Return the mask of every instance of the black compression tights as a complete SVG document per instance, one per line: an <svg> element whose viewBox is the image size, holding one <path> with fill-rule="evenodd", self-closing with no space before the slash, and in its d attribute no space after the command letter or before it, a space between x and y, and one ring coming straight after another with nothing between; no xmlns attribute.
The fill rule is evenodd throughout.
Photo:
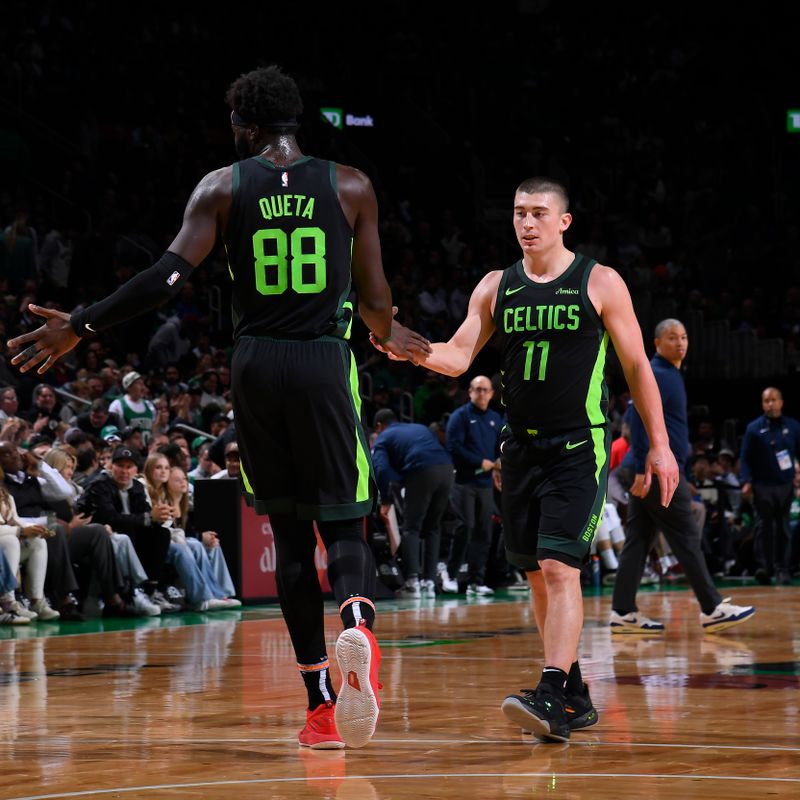
<svg viewBox="0 0 800 800"><path fill-rule="evenodd" d="M314 559L316 539L311 521L298 520L292 515L273 515L270 519L274 535L277 559L276 580L281 608L299 664L316 664L326 656L323 615L323 599ZM354 617L354 607L371 629L374 616L373 602L375 587L375 566L371 551L364 540L363 518L349 520L321 522L317 525L327 552L329 581L339 608L352 597L366 598L369 602L347 604L340 612L345 627L353 627L357 621Z"/></svg>

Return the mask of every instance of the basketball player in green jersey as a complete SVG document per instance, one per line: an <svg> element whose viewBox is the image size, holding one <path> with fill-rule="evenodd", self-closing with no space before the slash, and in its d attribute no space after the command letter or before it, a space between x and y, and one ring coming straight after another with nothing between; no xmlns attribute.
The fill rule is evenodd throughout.
<svg viewBox="0 0 800 800"><path fill-rule="evenodd" d="M43 326L10 342L9 347L29 346L11 360L23 373L39 364L40 375L88 334L99 332L172 300L193 271L219 243L224 244L232 282L235 326L232 365L232 394L243 481L260 513L269 513L275 540L279 599L308 697L306 723L298 738L299 744L317 749L364 746L373 735L379 712L378 684L379 646L373 634L375 565L364 535L364 517L374 508L375 494L368 444L361 423L357 368L349 344L353 314L350 285L355 286L361 318L386 349L403 358L415 358L429 349L427 340L393 320L391 293L382 268L377 202L371 180L356 168L308 156L301 152L295 135L304 106L296 82L275 65L244 73L231 84L226 95L238 161L206 174L187 202L182 227L159 262L122 285L112 295L72 315L34 305L31 310L46 320ZM326 547L329 577L344 627L336 643L336 657L344 679L338 696L332 685L325 639L323 598L316 571L314 521Z"/></svg>
<svg viewBox="0 0 800 800"><path fill-rule="evenodd" d="M499 337L503 357L501 396L508 418L502 436L502 518L508 561L526 572L533 591L535 618L544 643L545 665L538 688L505 698L501 708L508 718L544 740L567 741L571 730L592 725L598 718L578 666L577 651L583 619L580 573L602 513L606 492L610 441L604 368L609 341L614 344L637 408L644 409L643 419L651 444L646 466L646 484L657 476L662 504L668 505L678 482L678 467L670 449L660 398L627 287L618 273L564 247L563 235L571 223L566 188L549 178L532 178L521 183L514 198L514 227L523 258L506 269L488 273L472 292L465 321L447 343L431 343L431 354L414 360L427 368L453 377L464 373L493 334Z"/></svg>

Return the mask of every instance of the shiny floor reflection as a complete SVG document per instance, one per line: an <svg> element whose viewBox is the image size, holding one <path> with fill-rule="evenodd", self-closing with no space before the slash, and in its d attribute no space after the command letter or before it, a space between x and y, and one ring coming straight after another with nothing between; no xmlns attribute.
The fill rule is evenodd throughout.
<svg viewBox="0 0 800 800"><path fill-rule="evenodd" d="M704 636L699 629L696 600L687 592L648 593L642 597L642 612L666 622L665 636L611 636L606 625L610 598L588 595L580 660L601 718L597 726L574 734L569 745L539 745L507 723L498 707L505 694L536 683L542 654L528 598L510 596L485 603L463 599L380 604L377 633L382 645L382 717L373 743L359 751L312 751L297 747L296 735L304 720L304 694L283 622L272 609L251 609L187 620L166 618L124 629L72 635L10 638L0 641L0 799L84 797L160 800L254 798L459 798L604 797L749 798L755 795L800 797L800 588L745 587L731 591L734 602L752 602L759 608L753 621L721 634ZM332 644L340 628L334 614L328 617L327 636Z"/></svg>

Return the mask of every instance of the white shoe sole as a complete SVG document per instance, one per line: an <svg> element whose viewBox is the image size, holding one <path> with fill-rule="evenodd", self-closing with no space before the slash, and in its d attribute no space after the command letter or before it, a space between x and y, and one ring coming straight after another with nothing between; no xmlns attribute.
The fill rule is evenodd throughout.
<svg viewBox="0 0 800 800"><path fill-rule="evenodd" d="M712 623L707 626L703 626L704 633L715 633L745 622L752 618L755 612L754 608L749 614L735 619L722 621L717 623Z"/></svg>
<svg viewBox="0 0 800 800"><path fill-rule="evenodd" d="M665 628L645 628L637 626L620 624L621 623L610 623L610 630L612 634L641 635L659 635L665 633Z"/></svg>
<svg viewBox="0 0 800 800"><path fill-rule="evenodd" d="M324 742L308 746L304 745L308 747L313 750L336 750L345 748L345 742Z"/></svg>
<svg viewBox="0 0 800 800"><path fill-rule="evenodd" d="M313 750L332 750L343 749L346 744L342 741L336 741L336 740L321 742L314 744L306 744L298 740L298 744L303 747Z"/></svg>
<svg viewBox="0 0 800 800"><path fill-rule="evenodd" d="M370 682L371 648L367 636L356 628L344 630L337 639L335 651L343 682L335 706L335 716L336 726L340 736L348 747L357 748L364 747L373 736L377 723L379 712L378 702Z"/></svg>
<svg viewBox="0 0 800 800"><path fill-rule="evenodd" d="M660 635L665 633L665 629L648 629L617 626L611 628L611 633L615 635Z"/></svg>
<svg viewBox="0 0 800 800"><path fill-rule="evenodd" d="M36 617L31 619L32 622L36 619L41 622L54 621L58 620L60 617L60 613L52 609L51 613L38 613Z"/></svg>

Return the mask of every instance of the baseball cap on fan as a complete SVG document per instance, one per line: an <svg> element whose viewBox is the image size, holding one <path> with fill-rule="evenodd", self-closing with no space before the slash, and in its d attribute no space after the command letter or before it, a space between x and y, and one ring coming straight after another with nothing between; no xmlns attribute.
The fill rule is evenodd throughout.
<svg viewBox="0 0 800 800"><path fill-rule="evenodd" d="M109 444L121 442L121 439L118 427L114 425L106 425L101 429L100 434L101 438L105 440Z"/></svg>
<svg viewBox="0 0 800 800"><path fill-rule="evenodd" d="M132 371L124 376L122 380L122 387L126 392L134 382L143 378L138 372Z"/></svg>
<svg viewBox="0 0 800 800"><path fill-rule="evenodd" d="M123 460L127 460L131 461L138 466L138 459L133 450L125 446L119 446L113 451L112 458L112 463Z"/></svg>

